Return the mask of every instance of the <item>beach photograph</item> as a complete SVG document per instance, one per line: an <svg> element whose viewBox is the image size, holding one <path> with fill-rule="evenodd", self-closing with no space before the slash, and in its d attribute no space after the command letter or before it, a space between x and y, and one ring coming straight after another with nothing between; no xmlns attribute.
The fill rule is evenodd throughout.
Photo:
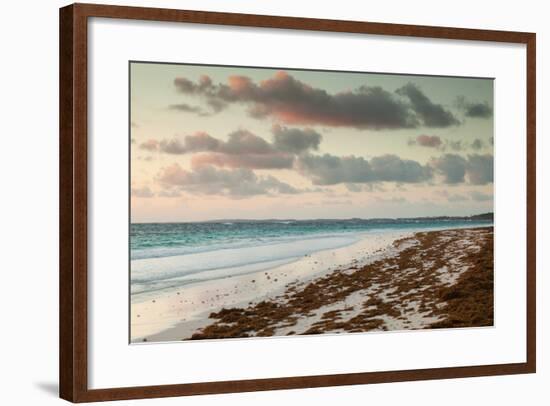
<svg viewBox="0 0 550 406"><path fill-rule="evenodd" d="M130 61L129 168L129 340L132 344L167 342L383 332L392 331L490 327L494 325L494 292L493 79L380 73L224 66Z"/></svg>

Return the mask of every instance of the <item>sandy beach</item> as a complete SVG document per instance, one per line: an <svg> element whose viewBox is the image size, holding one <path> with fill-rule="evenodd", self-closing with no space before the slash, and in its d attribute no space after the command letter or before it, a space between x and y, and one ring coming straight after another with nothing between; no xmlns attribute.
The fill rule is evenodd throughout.
<svg viewBox="0 0 550 406"><path fill-rule="evenodd" d="M222 279L217 279L184 286L180 288L166 291L160 296L142 302L132 303L132 342L157 341L178 341L190 337L199 329L213 322L208 316L213 312L232 307L246 307L284 294L289 285L308 282L331 273L339 268L353 266L362 266L379 258L392 249L391 245L395 240L412 234L401 232L386 232L373 234L351 245L331 250L324 250L303 256L296 261L269 269ZM229 274L233 271L229 268L225 272Z"/></svg>
<svg viewBox="0 0 550 406"><path fill-rule="evenodd" d="M294 262L277 266L271 269L193 284L170 290L155 298L132 304L132 343L265 336L280 336L306 334L336 333L435 328L489 326L493 324L493 227L480 227L435 231L374 233L351 245L333 250L324 250L305 256Z"/></svg>

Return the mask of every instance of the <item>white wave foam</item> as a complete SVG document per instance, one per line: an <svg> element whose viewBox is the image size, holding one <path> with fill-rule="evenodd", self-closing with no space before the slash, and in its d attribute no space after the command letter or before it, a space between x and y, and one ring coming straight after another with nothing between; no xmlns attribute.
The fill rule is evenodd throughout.
<svg viewBox="0 0 550 406"><path fill-rule="evenodd" d="M167 257L140 259L131 260L131 279L134 293L160 289L165 285L171 286L175 283L181 284L201 280L216 278L222 278L252 272L272 267L274 263L278 265L289 262L318 251L343 247L355 243L361 237L357 234L312 238L306 240L288 241L274 244L225 249Z"/></svg>

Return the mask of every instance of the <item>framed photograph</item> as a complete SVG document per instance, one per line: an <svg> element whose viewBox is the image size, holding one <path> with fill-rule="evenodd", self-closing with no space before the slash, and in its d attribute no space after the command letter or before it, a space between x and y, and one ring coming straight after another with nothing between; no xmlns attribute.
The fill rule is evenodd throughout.
<svg viewBox="0 0 550 406"><path fill-rule="evenodd" d="M83 4L74 4L60 9L60 397L73 402L82 402L527 373L536 371L535 278L535 34L529 33Z"/></svg>

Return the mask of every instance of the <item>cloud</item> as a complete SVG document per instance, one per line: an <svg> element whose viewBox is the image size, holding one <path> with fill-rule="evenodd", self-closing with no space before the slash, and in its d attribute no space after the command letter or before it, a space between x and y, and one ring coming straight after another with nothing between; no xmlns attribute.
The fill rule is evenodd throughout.
<svg viewBox="0 0 550 406"><path fill-rule="evenodd" d="M268 154L276 151L270 143L264 139L246 130L238 130L228 135L229 139L226 143L221 142L218 151L227 154Z"/></svg>
<svg viewBox="0 0 550 406"><path fill-rule="evenodd" d="M312 180L315 185L333 185L341 183L366 183L387 181L391 182L416 183L429 180L432 175L430 167L424 166L415 161L402 159L394 155L384 155L367 160L361 157L350 156L340 157L326 154L321 156L307 155L299 157L297 164L298 171Z"/></svg>
<svg viewBox="0 0 550 406"><path fill-rule="evenodd" d="M292 168L294 160L294 156L280 153L260 154L251 154L233 155L217 153L205 153L192 157L192 163L194 167L213 165L221 167L241 168L260 169L288 169Z"/></svg>
<svg viewBox="0 0 550 406"><path fill-rule="evenodd" d="M449 195L447 199L450 202L463 202L468 200L468 197L458 194L451 194L453 195Z"/></svg>
<svg viewBox="0 0 550 406"><path fill-rule="evenodd" d="M487 154L482 155L474 154L468 156L468 172L469 180L471 184L482 185L493 182L493 155Z"/></svg>
<svg viewBox="0 0 550 406"><path fill-rule="evenodd" d="M274 136L273 146L278 150L298 154L310 150L318 150L322 137L319 133L311 129L305 129L303 130L295 128L289 128L278 125L274 125L272 128L272 132Z"/></svg>
<svg viewBox="0 0 550 406"><path fill-rule="evenodd" d="M198 152L214 152L233 155L246 154L267 154L276 152L272 145L262 138L246 130L239 130L229 134L229 141L223 141L213 137L206 133L200 132L193 135L185 136L182 143L179 139L165 140L161 142L161 151L172 154L182 154Z"/></svg>
<svg viewBox="0 0 550 406"><path fill-rule="evenodd" d="M421 145L419 146L434 148L438 148L442 145L442 141L440 137L438 136L420 135L415 138L414 144Z"/></svg>
<svg viewBox="0 0 550 406"><path fill-rule="evenodd" d="M155 151L157 150L159 146L159 142L158 141L153 139L150 139L143 142L139 145L139 148L144 150L151 151Z"/></svg>
<svg viewBox="0 0 550 406"><path fill-rule="evenodd" d="M380 203L389 204L404 204L409 202L403 197L397 197L395 196L390 198L386 198L378 196L374 196L374 200Z"/></svg>
<svg viewBox="0 0 550 406"><path fill-rule="evenodd" d="M174 198L181 197L181 193L179 190L175 189L169 189L167 190L163 190L157 194L161 197Z"/></svg>
<svg viewBox="0 0 550 406"><path fill-rule="evenodd" d="M396 91L397 94L408 97L412 106L412 108L422 120L424 125L427 127L447 127L460 124L460 121L456 119L450 111L445 109L442 105L433 103L420 89L420 88L412 83L407 84Z"/></svg>
<svg viewBox="0 0 550 406"><path fill-rule="evenodd" d="M483 148L484 146L484 144L482 140L480 139L475 139L470 146L473 150L479 150Z"/></svg>
<svg viewBox="0 0 550 406"><path fill-rule="evenodd" d="M209 116L210 114L202 109L201 107L197 106L192 106L185 103L180 103L178 104L172 104L167 107L171 110L177 110L175 111L194 113L200 116Z"/></svg>
<svg viewBox="0 0 550 406"><path fill-rule="evenodd" d="M345 183L344 185L349 192L361 192L365 191L370 192L386 192L386 190L381 184L377 183L359 183L361 184L353 183ZM405 190L402 184L396 184L394 188L401 190Z"/></svg>
<svg viewBox="0 0 550 406"><path fill-rule="evenodd" d="M285 124L320 125L331 127L350 127L360 129L386 129L415 128L421 125L429 127L447 127L460 124L453 114L442 106L434 103L415 85L409 84L394 92L390 92L378 86L372 87L364 85L348 91L332 94L321 88L315 88L295 78L286 72L280 70L272 78L256 83L250 78L245 76L230 76L227 83L213 84L211 78L204 76L196 83L186 78L180 77L174 80L175 87L181 93L203 97L209 105L217 106L219 112L229 103L238 103L246 105L251 116L257 118L272 117Z"/></svg>
<svg viewBox="0 0 550 406"><path fill-rule="evenodd" d="M201 166L188 170L182 169L177 163L163 169L158 176L158 180L163 186L171 188L176 187L195 193L210 195L225 195L236 198L264 194L295 194L301 191L290 185L279 180L272 176L259 176L249 169L241 168L228 170L222 169L218 169L212 166Z"/></svg>
<svg viewBox="0 0 550 406"><path fill-rule="evenodd" d="M476 201L492 201L493 199L493 195L491 194L486 194L479 191L472 191L471 194L470 193L472 199Z"/></svg>
<svg viewBox="0 0 550 406"><path fill-rule="evenodd" d="M362 184L350 183L346 183L345 185L348 191L353 192L361 192L364 190Z"/></svg>
<svg viewBox="0 0 550 406"><path fill-rule="evenodd" d="M223 167L259 169L289 169L293 167L293 163L296 155L312 150L318 149L322 136L317 132L311 129L297 129L278 126L274 126L272 130L273 136L273 143L246 130L241 129L230 133L227 141L220 140L202 132L179 139L164 140L160 142L160 151L171 154L182 154L204 152L199 155L195 155L192 159L195 166L213 165Z"/></svg>
<svg viewBox="0 0 550 406"><path fill-rule="evenodd" d="M181 91L185 93L192 93L206 91L209 89L213 88L212 82L210 77L206 75L201 75L197 84L185 78L176 78L174 82L175 86Z"/></svg>
<svg viewBox="0 0 550 406"><path fill-rule="evenodd" d="M438 172L443 175L445 183L452 184L456 184L464 182L465 178L467 161L461 156L454 154L446 154L438 158L432 160L431 164L436 170Z"/></svg>
<svg viewBox="0 0 550 406"><path fill-rule="evenodd" d="M447 146L454 151L462 151L463 149L464 148L461 140L457 140L459 141L448 141Z"/></svg>
<svg viewBox="0 0 550 406"><path fill-rule="evenodd" d="M465 116L473 118L489 118L493 116L493 110L491 106L486 102L470 102L463 96L459 96L456 101L456 106L464 112Z"/></svg>
<svg viewBox="0 0 550 406"><path fill-rule="evenodd" d="M153 160L153 157L151 156L139 156L138 155L137 160L149 162Z"/></svg>
<svg viewBox="0 0 550 406"><path fill-rule="evenodd" d="M320 203L323 205L351 205L353 204L352 200L322 200Z"/></svg>
<svg viewBox="0 0 550 406"><path fill-rule="evenodd" d="M459 140L453 141L449 140L445 140L442 144L440 148L443 151L447 150L451 150L456 152L463 151L470 149L474 151L478 151L486 147L486 145L484 141L478 138L476 138L469 144L464 141L466 140ZM491 143L491 139L487 142Z"/></svg>
<svg viewBox="0 0 550 406"><path fill-rule="evenodd" d="M466 196L461 194L452 194L450 193L446 190L440 190L435 193L447 199L447 201L452 202L462 202L467 201L470 199Z"/></svg>
<svg viewBox="0 0 550 406"><path fill-rule="evenodd" d="M218 149L221 143L221 141L203 132L198 132L193 135L184 136L183 142L176 138L169 140L164 140L160 142L160 151L170 154L182 154L205 151L214 151Z"/></svg>
<svg viewBox="0 0 550 406"><path fill-rule="evenodd" d="M456 184L465 182L467 177L470 184L481 185L493 182L493 156L489 154L482 155L476 154L470 155L466 158L456 154L446 154L440 157L432 159L430 164L437 172L443 176L445 184Z"/></svg>
<svg viewBox="0 0 550 406"><path fill-rule="evenodd" d="M229 134L227 141L223 141L204 133L187 136L182 141L175 139L161 142L161 150L166 153L177 154L182 154L200 152L206 153L197 155L192 158L194 166L205 166L214 165L223 167L261 169L276 169L291 168L295 157L289 153L278 151L272 144L260 137L246 130L239 130Z"/></svg>
<svg viewBox="0 0 550 406"><path fill-rule="evenodd" d="M467 109L465 113L467 117L487 118L492 117L493 113L493 111L491 107L486 103L478 103L476 104L470 104Z"/></svg>
<svg viewBox="0 0 550 406"><path fill-rule="evenodd" d="M132 197L145 198L149 198L154 197L154 193L151 191L149 187L145 186L144 187L138 188L131 188L131 195Z"/></svg>

